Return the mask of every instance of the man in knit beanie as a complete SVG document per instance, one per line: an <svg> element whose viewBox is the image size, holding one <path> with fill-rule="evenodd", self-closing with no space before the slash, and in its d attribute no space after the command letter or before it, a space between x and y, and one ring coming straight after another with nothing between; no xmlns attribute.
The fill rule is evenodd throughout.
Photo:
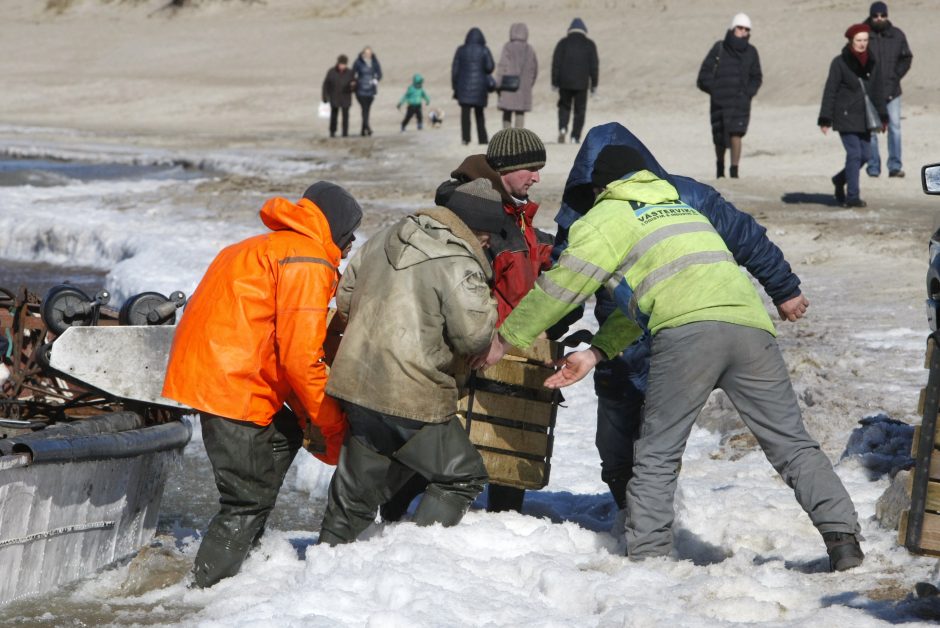
<svg viewBox="0 0 940 628"><path fill-rule="evenodd" d="M503 229L489 237L487 252L493 268L492 287L498 310L497 326L534 285L539 273L550 268L553 236L534 228L531 221L540 206L529 198L529 188L540 181L539 170L545 165L546 153L543 141L532 130L521 128L507 128L494 134L488 144L487 153L468 156L459 167L450 174L452 178L438 186L434 203L453 209L449 200L463 184L473 181L478 185L485 180L501 198L504 215ZM521 510L525 490L490 484L487 504L490 511ZM414 484L407 486L381 509L383 520L397 520L403 515L411 500L424 488L418 477Z"/></svg>

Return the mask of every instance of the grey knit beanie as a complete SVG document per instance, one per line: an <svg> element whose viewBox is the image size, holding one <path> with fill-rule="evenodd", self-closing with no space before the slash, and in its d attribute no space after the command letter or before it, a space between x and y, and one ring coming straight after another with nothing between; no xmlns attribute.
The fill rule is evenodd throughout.
<svg viewBox="0 0 940 628"><path fill-rule="evenodd" d="M360 205L344 188L330 182L320 181L308 187L304 194L304 198L310 200L320 209L330 226L331 237L337 247L341 250L352 241L355 229L361 224L362 212Z"/></svg>
<svg viewBox="0 0 940 628"><path fill-rule="evenodd" d="M522 169L538 170L545 165L546 157L546 152L543 142L535 133L528 129L511 127L500 131L493 135L488 144L486 155L486 159L489 165L500 174Z"/></svg>
<svg viewBox="0 0 940 628"><path fill-rule="evenodd" d="M504 228L505 216L501 195L493 188L493 184L488 179L480 178L457 187L446 202L446 207L459 217L471 230L492 233L498 233Z"/></svg>

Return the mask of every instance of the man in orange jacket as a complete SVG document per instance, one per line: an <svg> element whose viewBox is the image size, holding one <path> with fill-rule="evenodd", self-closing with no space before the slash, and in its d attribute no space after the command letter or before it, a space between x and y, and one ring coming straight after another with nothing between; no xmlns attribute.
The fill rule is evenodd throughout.
<svg viewBox="0 0 940 628"><path fill-rule="evenodd" d="M323 345L326 334L328 305L338 285L340 260L348 254L362 215L360 205L342 187L322 181L310 186L297 204L280 197L268 200L260 211L261 220L271 231L224 248L213 261L189 302L175 334L162 395L200 411L203 439L220 494L220 509L210 523L194 562L194 583L204 588L237 573L251 546L259 539L288 469L303 440L303 427L309 422L319 429L326 441L326 453L316 456L331 465L337 462L347 425L337 402L324 394L327 374Z"/></svg>

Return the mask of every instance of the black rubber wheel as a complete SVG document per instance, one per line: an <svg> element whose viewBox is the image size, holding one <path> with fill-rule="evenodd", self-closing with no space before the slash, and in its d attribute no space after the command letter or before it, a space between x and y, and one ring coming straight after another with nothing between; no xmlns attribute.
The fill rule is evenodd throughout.
<svg viewBox="0 0 940 628"><path fill-rule="evenodd" d="M175 309L172 315L155 323L148 321L148 315L158 307L169 302L168 298L158 292L143 292L130 298L123 304L119 313L119 321L120 325L143 326L156 324L163 325L173 325L176 321Z"/></svg>
<svg viewBox="0 0 940 628"><path fill-rule="evenodd" d="M48 329L58 336L71 326L87 326L91 324L94 313L91 307L95 301L78 288L68 285L61 285L51 288L44 298L40 310L41 317Z"/></svg>

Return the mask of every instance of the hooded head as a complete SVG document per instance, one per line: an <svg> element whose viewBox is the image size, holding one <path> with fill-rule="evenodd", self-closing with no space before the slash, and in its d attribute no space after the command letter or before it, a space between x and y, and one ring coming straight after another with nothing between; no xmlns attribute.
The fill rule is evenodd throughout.
<svg viewBox="0 0 940 628"><path fill-rule="evenodd" d="M485 45L486 41L484 36L481 30L477 27L472 27L467 33L465 40L465 44L474 44Z"/></svg>
<svg viewBox="0 0 940 628"><path fill-rule="evenodd" d="M332 240L341 251L353 241L355 229L361 224L362 212L360 205L345 189L333 183L320 181L308 187L303 196L315 204L323 214L329 224Z"/></svg>
<svg viewBox="0 0 940 628"><path fill-rule="evenodd" d="M526 23L513 23L510 28L510 41L521 41L526 42L528 38L528 29Z"/></svg>
<svg viewBox="0 0 940 628"><path fill-rule="evenodd" d="M536 133L528 129L511 127L499 131L491 137L487 147L486 158L487 163L500 175L520 169L537 170L545 166L546 159L546 151L543 143Z"/></svg>
<svg viewBox="0 0 940 628"><path fill-rule="evenodd" d="M637 171L646 169L645 160L642 154L637 150L629 146L610 144L600 150L595 161L591 177L593 187L603 188L613 181L620 179Z"/></svg>
<svg viewBox="0 0 940 628"><path fill-rule="evenodd" d="M413 85L416 87L421 87L423 84L423 76L419 73L417 73L413 75Z"/></svg>
<svg viewBox="0 0 940 628"><path fill-rule="evenodd" d="M578 32L582 33L586 35L588 30L584 22L581 18L577 17L572 20L572 21L568 29L567 33Z"/></svg>
<svg viewBox="0 0 940 628"><path fill-rule="evenodd" d="M496 234L501 232L505 223L505 215L500 193L495 190L491 182L484 178L479 178L457 187L446 201L446 207L455 214L473 231Z"/></svg>

